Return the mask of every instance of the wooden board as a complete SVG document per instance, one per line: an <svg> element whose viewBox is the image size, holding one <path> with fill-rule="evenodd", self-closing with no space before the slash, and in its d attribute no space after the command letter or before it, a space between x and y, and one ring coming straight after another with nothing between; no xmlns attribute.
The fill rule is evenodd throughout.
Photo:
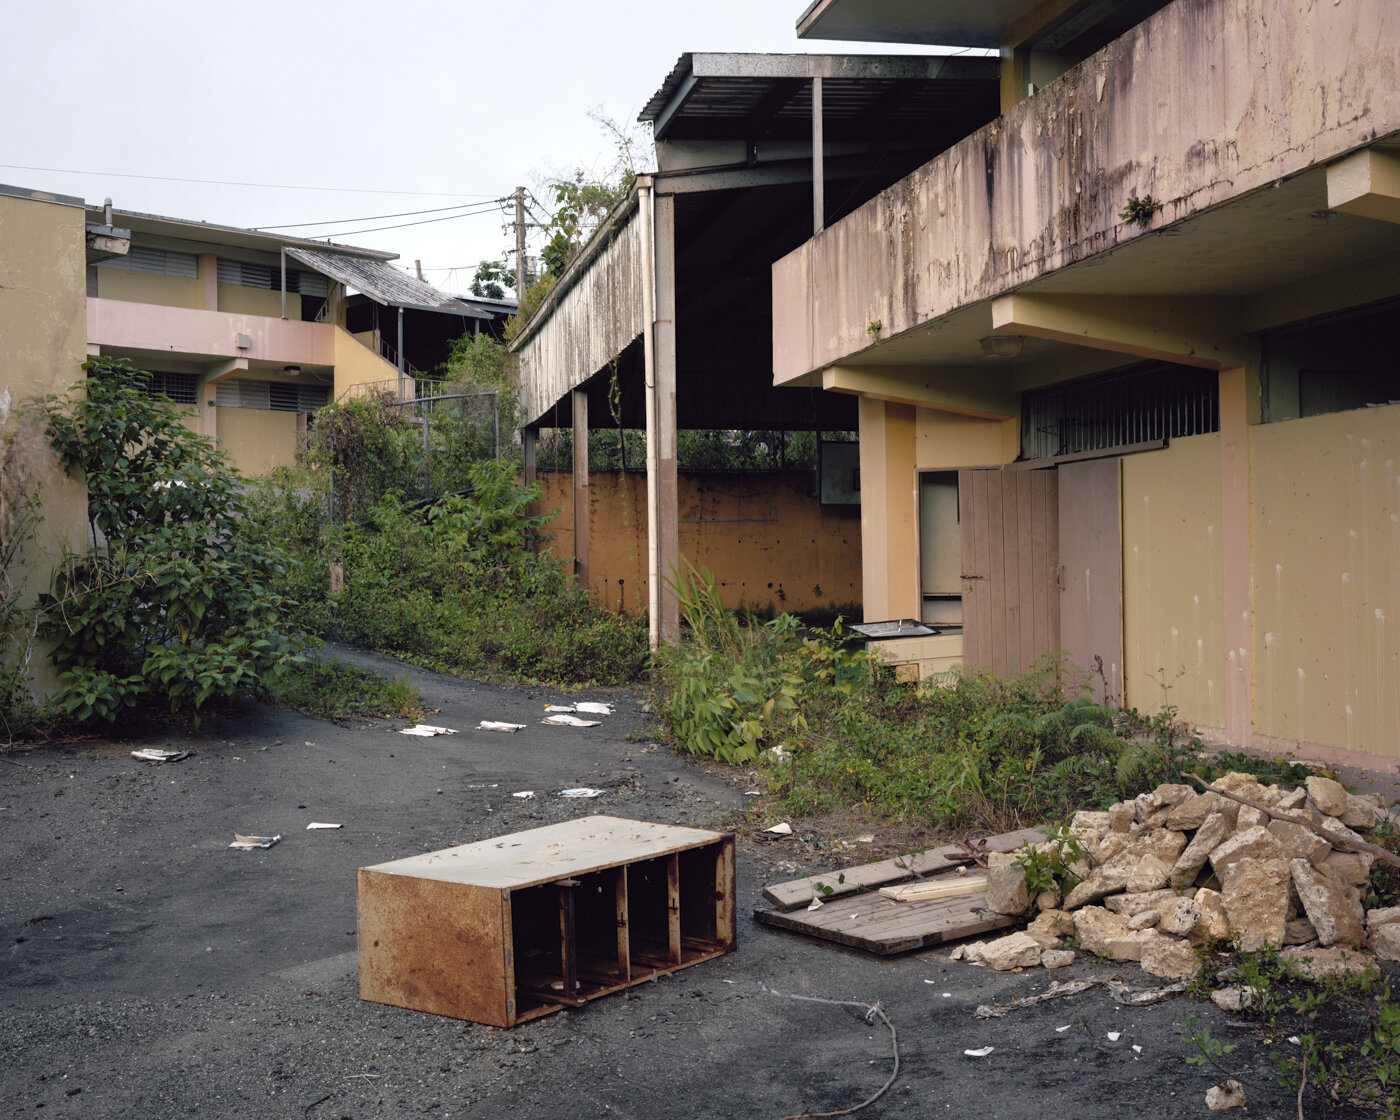
<svg viewBox="0 0 1400 1120"><path fill-rule="evenodd" d="M926 876L970 862L963 849L956 845L948 845L921 852L813 876L765 886L762 893L765 899L782 911L806 907L817 894L825 901L861 892L876 890L882 886L914 880L917 874ZM1043 840L1044 832L1038 828L1019 830L975 842L973 847L983 847L985 851L1011 852L1026 844Z"/></svg>
<svg viewBox="0 0 1400 1120"><path fill-rule="evenodd" d="M752 914L759 923L885 956L908 952L946 941L961 939L1017 923L1019 919L985 912L985 893L910 903L896 902L873 892L846 897L827 903L817 910L786 911L759 909Z"/></svg>
<svg viewBox="0 0 1400 1120"><path fill-rule="evenodd" d="M881 896L901 902L914 902L965 895L985 894L987 880L985 876L965 876L945 875L939 878L927 881L917 881L896 885L880 887L878 892Z"/></svg>

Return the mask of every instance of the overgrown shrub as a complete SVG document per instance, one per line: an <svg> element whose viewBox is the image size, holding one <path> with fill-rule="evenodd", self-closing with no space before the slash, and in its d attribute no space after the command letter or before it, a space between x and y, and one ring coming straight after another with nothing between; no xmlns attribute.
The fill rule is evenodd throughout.
<svg viewBox="0 0 1400 1120"><path fill-rule="evenodd" d="M47 400L48 436L65 470L83 479L88 489L92 546L85 553L66 557L42 601L42 634L54 640L53 659L65 686L52 700L58 711L75 720L113 720L139 703L154 702L195 718L212 698L267 685L303 650L303 636L285 626L285 599L278 589L287 576L288 558L261 523L248 519L242 484L231 462L205 437L191 432L170 400L149 390L150 376L123 361L100 357L84 364L89 377L72 388L65 400Z"/></svg>

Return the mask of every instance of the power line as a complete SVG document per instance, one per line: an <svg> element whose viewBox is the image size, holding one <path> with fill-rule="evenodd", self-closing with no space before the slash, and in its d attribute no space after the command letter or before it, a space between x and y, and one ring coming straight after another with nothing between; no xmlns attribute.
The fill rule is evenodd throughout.
<svg viewBox="0 0 1400 1120"><path fill-rule="evenodd" d="M258 227L249 227L260 231L267 231L315 226L346 224L369 220L374 220L430 214L481 206L483 204L470 203L416 211L365 216L354 218L281 224ZM484 207L484 211L507 200L499 197Z"/></svg>
<svg viewBox="0 0 1400 1120"><path fill-rule="evenodd" d="M66 174L89 175L107 178L117 178L198 184L288 190L405 196L480 198L492 198L490 195L452 192L395 191L336 187L330 187L213 180L74 169L66 169L20 165L0 164L0 168Z"/></svg>
<svg viewBox="0 0 1400 1120"><path fill-rule="evenodd" d="M366 233L403 228L446 221L492 213L491 208L464 214L453 214L442 218L426 219L422 221L403 223L371 228L336 232L335 237L350 237ZM314 233L300 235L306 239L316 240L319 235Z"/></svg>

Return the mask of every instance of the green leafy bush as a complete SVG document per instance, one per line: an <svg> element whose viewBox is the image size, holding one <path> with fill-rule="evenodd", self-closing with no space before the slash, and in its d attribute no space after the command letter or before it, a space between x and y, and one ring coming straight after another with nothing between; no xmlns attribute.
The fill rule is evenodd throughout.
<svg viewBox="0 0 1400 1120"><path fill-rule="evenodd" d="M65 685L52 702L68 719L108 721L148 699L195 718L212 698L267 685L300 656L304 638L285 624L286 599L276 590L286 577L289 559L262 525L246 517L247 505L238 473L211 441L186 429L174 404L149 390L149 375L120 360L101 358L85 363L88 378L71 389L67 399L46 401L49 438L65 471L82 477L88 489L92 546L84 554L66 556L42 602L42 634L54 641L53 660Z"/></svg>

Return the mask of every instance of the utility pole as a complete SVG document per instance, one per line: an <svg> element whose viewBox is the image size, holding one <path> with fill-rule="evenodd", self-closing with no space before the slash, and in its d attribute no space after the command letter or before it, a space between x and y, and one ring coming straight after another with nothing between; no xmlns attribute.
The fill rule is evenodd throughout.
<svg viewBox="0 0 1400 1120"><path fill-rule="evenodd" d="M527 283L526 254L526 230L524 197L526 189L522 186L517 186L514 193L515 201L515 226L517 273L515 285L518 309L523 305L524 294Z"/></svg>

